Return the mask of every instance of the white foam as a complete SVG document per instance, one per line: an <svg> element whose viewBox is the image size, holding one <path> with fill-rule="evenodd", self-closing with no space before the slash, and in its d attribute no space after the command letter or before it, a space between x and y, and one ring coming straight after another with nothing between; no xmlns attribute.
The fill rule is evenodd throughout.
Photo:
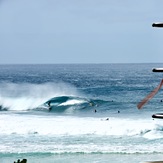
<svg viewBox="0 0 163 163"><path fill-rule="evenodd" d="M4 107L8 108L11 110L26 110L31 109L37 107L47 101L53 97L62 96L64 96L69 95L67 96L75 95L79 94L76 89L76 88L68 84L62 83L54 83L34 84L27 84L29 83L23 84L15 84L11 83L3 84L5 83L0 83L0 105Z"/></svg>
<svg viewBox="0 0 163 163"><path fill-rule="evenodd" d="M106 116L102 118L96 117L83 117L61 116L55 116L50 114L42 115L16 114L10 113L9 115L3 112L0 115L0 127L1 147L0 151L3 152L34 152L42 152L42 151L46 152L63 153L67 152L74 153L79 152L90 153L94 152L111 153L151 153L156 151L158 152L162 152L163 145L157 143L157 141L150 141L150 135L152 135L154 139L159 139L158 134L160 134L155 125L152 120L138 120L136 121L132 119L119 119L110 117L108 121ZM22 147L20 148L14 144L20 142ZM9 144L10 148L7 148ZM138 138L140 140L137 142Z"/></svg>
<svg viewBox="0 0 163 163"><path fill-rule="evenodd" d="M159 131L157 131L157 126L151 122L154 122L152 121L146 120L142 120L135 122L135 120L128 119L124 119L110 118L108 121L106 116L106 118L81 117L61 116L38 116L30 115L20 116L16 115L12 116L5 114L7 115L0 115L0 124L4 124L0 126L1 135L2 134L10 134L14 133L21 134L27 134L33 132L37 133L41 135L52 135L56 136L65 135L97 135L120 136L134 136L139 135L137 136L142 136L145 138L151 138L147 135L152 134L154 138L158 138L158 135Z"/></svg>
<svg viewBox="0 0 163 163"><path fill-rule="evenodd" d="M59 106L61 106L74 105L81 104L85 102L84 100L78 100L72 99L74 100L69 100L65 102L60 104Z"/></svg>

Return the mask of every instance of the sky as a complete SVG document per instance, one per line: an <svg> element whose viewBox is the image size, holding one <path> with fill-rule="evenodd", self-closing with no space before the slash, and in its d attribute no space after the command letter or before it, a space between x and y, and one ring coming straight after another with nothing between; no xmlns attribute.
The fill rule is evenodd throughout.
<svg viewBox="0 0 163 163"><path fill-rule="evenodd" d="M0 0L0 64L48 64L71 63L158 63L156 62L163 63L163 28L153 28L151 23L158 22L163 22L163 12L162 8L163 4L163 0L145 0L141 1L131 0Z"/></svg>

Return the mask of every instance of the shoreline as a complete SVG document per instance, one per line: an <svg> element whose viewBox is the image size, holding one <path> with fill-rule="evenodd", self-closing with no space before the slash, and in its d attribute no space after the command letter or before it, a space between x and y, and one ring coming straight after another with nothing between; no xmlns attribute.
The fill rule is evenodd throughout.
<svg viewBox="0 0 163 163"><path fill-rule="evenodd" d="M0 162L11 163L19 159L20 160L27 159L27 163L37 163L35 162L44 163L46 162L51 163L58 162L62 163L66 162L69 163L76 162L80 163L87 162L93 163L92 162L114 163L145 163L149 162L158 161L156 162L163 160L162 154L154 154L156 153L150 154L43 154L38 154L34 155L26 153L27 154L3 154L2 158L1 156L0 158Z"/></svg>

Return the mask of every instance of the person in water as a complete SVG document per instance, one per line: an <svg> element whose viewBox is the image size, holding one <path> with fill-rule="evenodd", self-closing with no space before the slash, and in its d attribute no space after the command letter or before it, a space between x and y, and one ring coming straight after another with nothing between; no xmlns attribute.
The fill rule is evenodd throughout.
<svg viewBox="0 0 163 163"><path fill-rule="evenodd" d="M50 112L52 109L50 105L50 101L48 102L49 110Z"/></svg>

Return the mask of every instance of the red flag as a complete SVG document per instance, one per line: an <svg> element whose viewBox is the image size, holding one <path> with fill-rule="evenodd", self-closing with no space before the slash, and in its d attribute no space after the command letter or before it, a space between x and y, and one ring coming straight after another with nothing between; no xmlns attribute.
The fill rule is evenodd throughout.
<svg viewBox="0 0 163 163"><path fill-rule="evenodd" d="M140 109L152 98L153 98L158 91L159 91L163 84L163 79L158 86L148 95L139 103L138 102L137 108Z"/></svg>

